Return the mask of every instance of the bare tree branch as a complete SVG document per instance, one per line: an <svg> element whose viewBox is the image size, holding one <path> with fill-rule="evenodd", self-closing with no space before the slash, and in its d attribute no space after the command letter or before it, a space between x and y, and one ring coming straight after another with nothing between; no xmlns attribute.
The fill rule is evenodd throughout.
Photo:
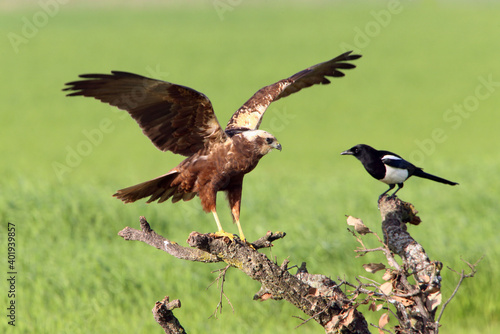
<svg viewBox="0 0 500 334"><path fill-rule="evenodd" d="M181 246L177 243L170 240L156 233L150 226L145 217L141 216L140 219L140 224L141 230L137 230L129 227L125 228L117 234L127 240L141 241L166 252L175 257L180 259L208 263L221 262L221 259L208 253L199 250Z"/></svg>
<svg viewBox="0 0 500 334"><path fill-rule="evenodd" d="M475 264L470 264L469 262L465 261L464 262L468 265L471 270L470 274L465 274L463 269L462 272L461 270L459 282L457 284L452 294L449 298L443 305L439 314L437 318L437 322L439 323L444 311L447 306L455 296L464 280L465 279L474 277L477 271L476 267L483 258L484 256L477 260ZM448 267L451 271L456 272L456 271Z"/></svg>
<svg viewBox="0 0 500 334"><path fill-rule="evenodd" d="M285 299L311 317L325 328L326 333L337 333L340 327L346 333L369 333L365 319L356 309L351 308L351 302L332 280L322 275L313 275L301 272L296 276L290 274L286 268L280 267L268 259L265 255L258 252L236 238L232 241L227 238L216 238L210 234L200 234L192 231L188 239L188 245L218 256L225 262L239 269L251 278L260 282L274 298Z"/></svg>
<svg viewBox="0 0 500 334"><path fill-rule="evenodd" d="M230 239L226 237L218 237L213 234L201 234L193 231L186 242L195 249L183 247L159 235L152 230L145 218L140 217L141 230L136 230L128 227L118 233L126 240L134 240L141 241L165 251L178 258L192 261L207 262L218 262L222 261L242 271L253 279L259 281L272 297L276 299L285 299L311 317L325 328L326 333L369 333L367 324L361 313L356 310L351 302L332 280L322 275L314 275L307 273L305 269L299 272L297 276L290 274L287 267L288 261L285 261L281 267L269 260L266 255L258 252L255 248L269 247L272 241L284 237L286 233L269 233L251 245L243 242L238 238Z"/></svg>
<svg viewBox="0 0 500 334"><path fill-rule="evenodd" d="M170 334L185 334L186 332L177 319L173 314L172 310L176 308L180 308L182 303L177 299L170 302L169 300L169 296L166 296L161 302L157 301L152 311L155 319L160 326L164 329L165 333Z"/></svg>
<svg viewBox="0 0 500 334"><path fill-rule="evenodd" d="M409 203L404 202L396 197L383 196L379 200L379 208L382 218L382 229L384 236L384 241L392 252L396 253L407 263L415 278L423 287L427 291L440 289L440 277L439 275L442 264L430 261L423 247L416 241L411 236L407 231L405 223L419 224L420 220L414 207Z"/></svg>
<svg viewBox="0 0 500 334"><path fill-rule="evenodd" d="M446 306L456 294L464 279L475 275L478 262L474 264L467 263L471 270L470 274L461 273L459 282L452 295L443 306L437 320L434 320L438 306L441 302L441 262L431 261L423 248L407 231L406 223L417 225L421 222L413 205L402 201L395 197L382 196L379 200L379 208L382 219L382 228L384 240L365 226L360 219L348 216L348 224L355 227L356 232L349 230L361 245L355 252L360 256L379 251L383 253L388 265L381 263L370 263L363 266L370 274L384 269L383 283L364 277L356 278L357 285L339 279L340 284L323 275L308 273L304 262L294 275L290 273L289 260L285 259L281 265L272 261L264 254L258 252L259 249L272 247L274 241L285 237L285 233L269 233L250 244L242 241L237 237L232 239L211 234L190 233L187 242L191 248L182 246L154 232L144 217L140 218L140 230L128 227L119 232L123 239L141 241L162 250L179 259L207 263L223 262L227 264L220 272L216 281L221 287L220 299L214 314L222 308L223 288L226 273L229 267L235 267L251 278L261 283L261 290L254 295L254 300L284 299L302 311L308 316L297 328L311 320L315 320L324 328L326 333L369 333L368 325L363 315L358 310L358 306L368 303L370 311L379 311L382 307L386 310L375 327L381 332L392 332L386 328L390 312L398 323L392 330L396 333L408 333L437 334L440 326L439 321ZM162 302L158 302L153 311L155 318L166 332L165 325L173 323L163 319L174 318L167 298ZM362 241L363 237L374 236L380 243L381 247L368 249ZM174 323L175 331L171 333L184 333L183 327ZM408 276L413 276L417 284L409 283ZM342 285L349 288L347 296L341 289ZM403 263L396 262L395 253L401 258ZM162 319L160 311L165 313Z"/></svg>
<svg viewBox="0 0 500 334"><path fill-rule="evenodd" d="M221 311L219 312L222 313L223 301L223 297L225 297L228 303L231 307L234 314L234 308L232 304L227 296L224 292L224 285L227 271L232 266L228 265L227 264L224 268L217 270L219 273L218 277L209 285L209 287L213 285L216 282L218 287L220 281L220 297L219 302L216 307L211 317L213 317L217 318L217 311Z"/></svg>

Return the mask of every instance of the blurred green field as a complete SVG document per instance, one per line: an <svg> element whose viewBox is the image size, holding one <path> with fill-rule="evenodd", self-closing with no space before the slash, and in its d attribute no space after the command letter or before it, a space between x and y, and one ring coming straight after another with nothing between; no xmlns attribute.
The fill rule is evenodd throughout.
<svg viewBox="0 0 500 334"><path fill-rule="evenodd" d="M219 299L217 286L207 288L217 275L210 272L223 266L181 262L145 244L123 241L116 233L126 226L138 227L138 217L144 214L157 232L183 244L191 231L210 232L216 229L212 216L202 212L198 199L180 204L147 205L143 202L125 205L111 197L115 190L164 174L182 158L156 150L130 117L92 99L63 97L63 83L77 79L78 74L124 70L196 88L210 98L222 125L256 90L314 64L332 58L350 47L363 55L356 68L328 86L310 88L272 104L260 126L280 139L284 151L270 153L245 180L241 222L248 239L257 239L268 230L286 230L287 238L277 242L270 255L280 263L286 258L297 265L306 260L310 272L351 279L366 274L360 265L381 260L374 255L361 259L354 259L355 240L346 231L345 214L361 217L373 230L380 231L376 199L387 186L370 178L353 157L341 157L338 153L360 142L396 152L431 172L461 184L454 188L420 179L409 179L399 196L417 206L424 224L409 229L431 257L456 270L468 268L460 259L473 262L484 255L475 278L466 281L442 318L442 333L496 333L500 331L500 307L498 296L500 238L494 224L498 216L500 180L499 171L500 46L498 41L500 5L487 3L435 1L405 2L260 2L214 1L162 5L92 5L82 2L63 4L47 9L40 2L20 8L0 7L2 78L0 82L0 147L3 159L0 168L0 258L7 259L7 222L16 225L16 327L7 326L6 259L1 262L0 303L2 310L0 333L161 333L149 310L166 295L182 300L182 308L174 312L189 333L319 333L323 330L312 321L294 330L303 314L284 302L256 302L251 299L260 286L236 270L230 270L224 288L235 310L225 303L222 314L210 319ZM448 298L459 279L455 273L443 270L443 296ZM236 233L223 195L218 205L223 227ZM99 129L103 121L108 124L93 144L85 134ZM370 315L369 321L376 322L377 315ZM53 165L69 167L55 170Z"/></svg>

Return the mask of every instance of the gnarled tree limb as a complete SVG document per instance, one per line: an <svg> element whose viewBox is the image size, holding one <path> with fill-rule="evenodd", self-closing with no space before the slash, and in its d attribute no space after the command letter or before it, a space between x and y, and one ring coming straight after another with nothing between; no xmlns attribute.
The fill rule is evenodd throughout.
<svg viewBox="0 0 500 334"><path fill-rule="evenodd" d="M262 286L260 291L253 298L258 300L275 299L283 299L291 303L309 316L304 322L314 320L324 327L326 333L369 333L368 326L363 315L356 309L359 305L371 302L370 308L379 310L381 305L394 305L395 311L388 309L397 319L400 324L394 327L397 333L437 333L439 324L434 319L440 300L441 263L429 259L422 246L407 232L406 223L418 225L420 220L413 206L394 197L383 196L379 200L379 208L382 218L382 228L384 236L384 245L376 249L366 249L358 237L364 249L356 251L363 253L375 251L383 251L390 266L383 278L387 283L381 284L374 282L365 284L358 280L358 285L342 281L340 285L324 275L308 273L304 263L295 275L290 274L287 260L280 266L268 259L266 255L258 252L259 248L271 247L273 241L284 237L285 233L269 233L251 244L242 241L238 238L219 237L214 234L202 234L192 231L187 241L192 248L182 246L154 232L144 217L140 218L141 231L128 227L119 232L124 239L142 241L180 259L208 263L223 262L242 271L251 278L260 282ZM165 329L165 321L160 323L158 314L168 305L168 299L157 303L153 311L158 322ZM340 288L343 284L356 289L348 298ZM404 260L401 266L395 261L394 252ZM380 321L378 326L373 325L383 332L386 321ZM411 284L407 278L413 275L417 284ZM357 229L358 233L363 235L372 231ZM356 298L361 294L367 295L360 303ZM376 306L380 299L385 302ZM375 268L368 266L372 270L380 270ZM380 318L387 317L387 312Z"/></svg>
<svg viewBox="0 0 500 334"><path fill-rule="evenodd" d="M441 279L440 272L443 265L439 262L430 260L424 249L407 231L406 223L418 225L421 220L412 204L401 201L398 197L382 196L379 200L379 208L382 218L382 229L387 247L402 258L404 269L399 272L397 278L393 279L394 288L402 293L409 295L411 299L406 298L407 304L395 303L400 324L400 328L405 332L426 333L437 333L439 324L434 321L438 303L435 298L440 297ZM419 286L410 285L407 278L407 272L411 273Z"/></svg>
<svg viewBox="0 0 500 334"><path fill-rule="evenodd" d="M383 196L379 200L379 208L382 218L382 229L384 236L384 240L390 250L399 255L412 271L414 277L424 290L429 293L439 290L441 285L440 271L443 265L440 262L430 261L423 247L415 240L411 236L407 231L405 223L415 224L416 225L420 223L420 219L417 215L418 211L409 203L404 202L396 197Z"/></svg>
<svg viewBox="0 0 500 334"><path fill-rule="evenodd" d="M290 274L285 265L281 267L269 260L266 255L258 252L236 238L231 241L226 238L215 238L210 234L200 234L192 231L187 243L191 246L218 256L225 262L239 269L253 279L259 281L266 290L276 299L282 299L286 300L307 314L324 327L327 333L369 333L365 319L356 309L351 307L351 302L332 280L322 275L316 275L316 286L307 283L313 279L310 274L301 273L296 276Z"/></svg>
<svg viewBox="0 0 500 334"><path fill-rule="evenodd" d="M184 334L186 333L184 329L181 325L178 320L173 314L172 310L176 308L180 308L182 303L177 299L170 302L169 300L169 296L166 296L161 302L157 301L152 311L155 319L160 326L164 329L165 333L170 334Z"/></svg>
<svg viewBox="0 0 500 334"><path fill-rule="evenodd" d="M270 246L272 241L284 237L285 233L269 233L250 245L237 238L232 240L227 237L218 237L213 234L201 234L197 232L192 232L187 240L192 249L181 246L159 235L152 230L145 218L141 216L141 231L127 227L119 233L124 239L142 241L181 259L203 262L224 262L242 271L253 279L259 281L266 290L276 299L284 299L293 304L325 328L326 333L369 333L367 323L362 315L334 282L325 276L321 275L312 275L301 270L296 277L289 273L286 262L281 267L269 260L266 255L258 252L255 248Z"/></svg>
<svg viewBox="0 0 500 334"><path fill-rule="evenodd" d="M220 262L222 261L218 258L208 253L199 250L181 246L177 243L170 240L158 234L153 230L151 228L145 217L141 216L140 221L141 230L137 230L129 227L125 228L117 234L127 240L141 241L166 252L175 257L180 259L207 263Z"/></svg>

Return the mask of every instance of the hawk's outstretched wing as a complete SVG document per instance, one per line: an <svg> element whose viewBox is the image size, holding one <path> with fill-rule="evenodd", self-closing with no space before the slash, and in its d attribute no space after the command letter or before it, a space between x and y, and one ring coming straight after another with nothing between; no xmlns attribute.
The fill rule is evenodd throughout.
<svg viewBox="0 0 500 334"><path fill-rule="evenodd" d="M326 77L341 77L345 75L342 70L352 69L357 66L345 62L358 59L362 55L351 54L352 50L338 56L328 61L315 65L297 73L290 77L277 82L271 85L262 88L258 91L238 110L233 115L226 127L226 131L236 129L258 129L265 111L272 102L289 95L316 84L329 84L330 80Z"/></svg>
<svg viewBox="0 0 500 334"><path fill-rule="evenodd" d="M112 71L112 74L84 74L79 77L86 79L67 83L68 87L63 90L72 92L68 96L80 96L92 97L116 107L127 111L137 122L147 137L162 151L169 151L186 156L190 156L204 147L210 142L224 141L226 136L216 117L209 99L205 95L190 88L125 72Z"/></svg>

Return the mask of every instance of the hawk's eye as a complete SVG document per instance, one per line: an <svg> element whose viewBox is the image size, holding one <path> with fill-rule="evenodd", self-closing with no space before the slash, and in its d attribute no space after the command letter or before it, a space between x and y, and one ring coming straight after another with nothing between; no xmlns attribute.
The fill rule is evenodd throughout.
<svg viewBox="0 0 500 334"><path fill-rule="evenodd" d="M268 137L267 139L266 137L266 142L267 144L271 144L273 141L273 139Z"/></svg>

